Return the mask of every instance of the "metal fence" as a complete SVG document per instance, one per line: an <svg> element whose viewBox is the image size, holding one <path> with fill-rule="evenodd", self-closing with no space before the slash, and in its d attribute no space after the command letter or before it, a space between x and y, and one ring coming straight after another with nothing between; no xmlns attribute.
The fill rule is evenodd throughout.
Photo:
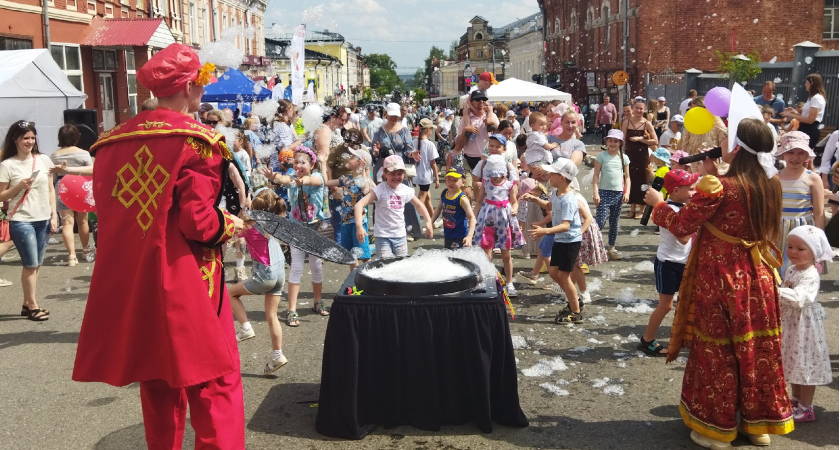
<svg viewBox="0 0 840 450"><path fill-rule="evenodd" d="M838 56L840 56L840 51L822 51L817 53L814 59L815 72L822 76L826 92L826 108L822 123L827 127L837 127L840 120L838 116L838 108L840 105L838 102L838 96L840 96L838 73L840 73L840 65L838 62Z"/></svg>

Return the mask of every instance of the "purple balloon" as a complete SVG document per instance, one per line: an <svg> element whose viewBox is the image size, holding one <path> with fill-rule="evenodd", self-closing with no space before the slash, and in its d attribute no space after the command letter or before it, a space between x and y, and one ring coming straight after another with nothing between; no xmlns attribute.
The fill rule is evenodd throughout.
<svg viewBox="0 0 840 450"><path fill-rule="evenodd" d="M705 101L706 109L715 116L724 117L728 116L731 98L731 91L724 87L715 87L706 94L704 101Z"/></svg>

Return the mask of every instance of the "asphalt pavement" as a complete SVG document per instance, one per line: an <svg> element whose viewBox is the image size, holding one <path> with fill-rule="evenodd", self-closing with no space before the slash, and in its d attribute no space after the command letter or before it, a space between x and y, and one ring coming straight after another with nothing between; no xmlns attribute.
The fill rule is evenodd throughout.
<svg viewBox="0 0 840 450"><path fill-rule="evenodd" d="M521 430L497 426L492 434L482 434L473 424L446 427L436 434L409 427L378 429L360 442L323 438L313 429L317 409L310 404L318 399L323 339L329 318L311 312L312 295L305 270L299 307L301 327L284 327L284 351L290 362L272 376L261 375L271 348L260 297L244 298L257 337L239 344L245 397L247 448L341 449L345 448L432 449L537 448L566 449L696 449L677 411L685 359L666 365L663 359L644 357L635 349L656 295L651 264L659 237L633 220L622 218L617 248L626 258L593 267L587 277L593 300L585 310L585 324L558 327L552 320L562 305L548 291L515 281L520 294L514 301L517 314L510 328L517 347L520 402L531 425ZM51 313L51 320L35 324L18 315L21 300L19 260L12 251L0 266L0 278L11 279L15 285L0 289L0 449L145 449L138 384L117 388L109 385L72 382L71 375L93 264L81 261L77 267L67 267L63 244L49 244L38 287L38 299ZM816 389L816 422L798 425L790 435L773 438L773 447L793 450L838 448L838 263L833 261L823 279L819 301L829 314L826 323L834 382ZM348 274L348 268L325 262L324 298L330 300ZM420 239L410 244L411 249L442 247L440 229L433 240ZM672 313L659 329L658 338L667 342ZM515 257L515 270L530 269L535 261ZM233 254L226 257L227 279L233 276ZM750 448L749 441L740 436L733 444L738 448ZM188 426L184 448L192 448L194 439ZM114 297L113 315L121 314L118 295ZM546 371L542 360L553 361L554 371ZM585 196L591 198L591 188L582 183ZM590 172L582 167L580 179Z"/></svg>

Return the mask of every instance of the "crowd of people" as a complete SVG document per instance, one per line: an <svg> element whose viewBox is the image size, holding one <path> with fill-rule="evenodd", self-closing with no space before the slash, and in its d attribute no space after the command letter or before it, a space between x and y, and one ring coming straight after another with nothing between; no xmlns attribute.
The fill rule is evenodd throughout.
<svg viewBox="0 0 840 450"><path fill-rule="evenodd" d="M390 103L383 106L325 108L319 129L305 131L297 105L281 99L272 117L247 116L199 103L202 73L191 49L174 48L188 67L181 78L141 70L137 78L160 98L160 104L144 105L143 119L160 116L195 124L189 113L206 126L199 131L178 130L190 139L167 137L191 157L165 163L179 190L158 208L174 208L177 223L144 222L121 211L132 204L102 206L102 218L143 229L140 235L117 238L118 231L101 226L103 264L121 259L107 246L117 242L147 250L149 235L200 261L203 276L195 285L218 301L214 317L190 317L219 324L201 331L206 352L174 362L165 374L144 372L141 387L148 436L167 426L163 411L151 408L177 387L185 388L191 404L202 395L239 395L239 405L211 420L193 413L193 424L201 435L211 426L240 427L241 382L229 378L235 371L227 331L234 333L223 290L215 282L228 245L234 248L235 282L227 287L237 343L255 336L242 297L261 294L273 348L263 373L273 373L289 362L282 350L282 326L277 314L286 291L285 325L301 326L297 310L304 265L308 263L315 314L330 315L323 293L323 260L265 236L248 218L248 211L265 211L307 226L349 250L360 264L374 258L409 256L409 242L442 232L444 249L479 246L490 260L500 257L507 295L516 298L515 275L530 289L538 283L540 271L547 270L552 282L542 286L566 300L556 323L581 324L591 299L585 279L590 267L623 257L616 247L623 204L629 204L627 218L640 219L647 205L660 240L653 266L658 304L637 347L650 356L675 359L682 347L690 347L679 409L695 443L725 450L740 430L759 446L769 444L769 435L791 432L795 421L814 421L814 387L832 382L822 311L817 300L819 277L834 255L825 233L825 199L837 210L837 130L829 136L818 171L813 165L826 98L819 75L809 75L805 83L810 99L796 110L777 104L770 81L755 102L768 109L764 121L746 118L736 125L735 147L729 148L727 126L720 117L710 132L697 136L682 127L684 109L705 105L696 93L673 115L663 98L650 102L638 97L620 113L606 96L595 116L605 146L592 162L592 198L584 197L577 174L586 154L581 108L558 101L540 104L490 105L486 91L493 79L482 79L458 110ZM61 175L93 175L94 157L77 145L80 133L70 124L59 129L59 147L48 158L38 149L35 123L20 121L11 125L0 153L0 197L8 230L0 229L0 256L15 245L22 261L23 315L36 322L50 319L50 313L37 302L36 285L49 234L61 228L69 266L78 263L73 227L78 227L83 257L92 262L95 254L86 214L69 210L55 192ZM95 272L73 379L122 385L137 378L124 370L131 345L106 357L95 337L129 323L126 316L106 326L89 317L117 287ZM114 148L127 143L117 129L96 143L107 182L94 178L94 194L120 196L122 157ZM656 333L680 292L668 348L657 341ZM710 158L685 166L679 159L721 146L722 162ZM186 326L169 317L150 321L152 333ZM523 259L536 259L532 270L513 273L514 250ZM172 274L161 281L160 296L166 300L173 285L186 289ZM139 259L172 270L165 252ZM219 370L199 369L202 360L222 360ZM148 64L172 64L165 49ZM647 188L657 176L665 180L661 192ZM230 195L219 195L228 180L235 188ZM767 159L785 162L780 172ZM206 394L190 389L201 384ZM207 208L218 197L223 204Z"/></svg>

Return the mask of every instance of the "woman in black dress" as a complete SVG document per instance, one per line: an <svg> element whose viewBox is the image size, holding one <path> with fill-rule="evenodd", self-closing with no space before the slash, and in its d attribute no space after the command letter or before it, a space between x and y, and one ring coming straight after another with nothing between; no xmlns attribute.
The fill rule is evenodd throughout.
<svg viewBox="0 0 840 450"><path fill-rule="evenodd" d="M644 118L646 104L642 100L634 102L630 119L622 122L621 129L626 138L625 153L630 160L629 171L632 189L629 194L630 211L626 217L631 218L641 219L644 206L644 198L645 192L641 189L642 185L649 184L647 168L649 164L649 146L657 146L658 142L657 136L652 123Z"/></svg>
<svg viewBox="0 0 840 450"><path fill-rule="evenodd" d="M655 129L658 136L661 136L667 128L669 124L670 118L670 111L666 104L666 97L659 97L657 100L657 105L656 116Z"/></svg>

